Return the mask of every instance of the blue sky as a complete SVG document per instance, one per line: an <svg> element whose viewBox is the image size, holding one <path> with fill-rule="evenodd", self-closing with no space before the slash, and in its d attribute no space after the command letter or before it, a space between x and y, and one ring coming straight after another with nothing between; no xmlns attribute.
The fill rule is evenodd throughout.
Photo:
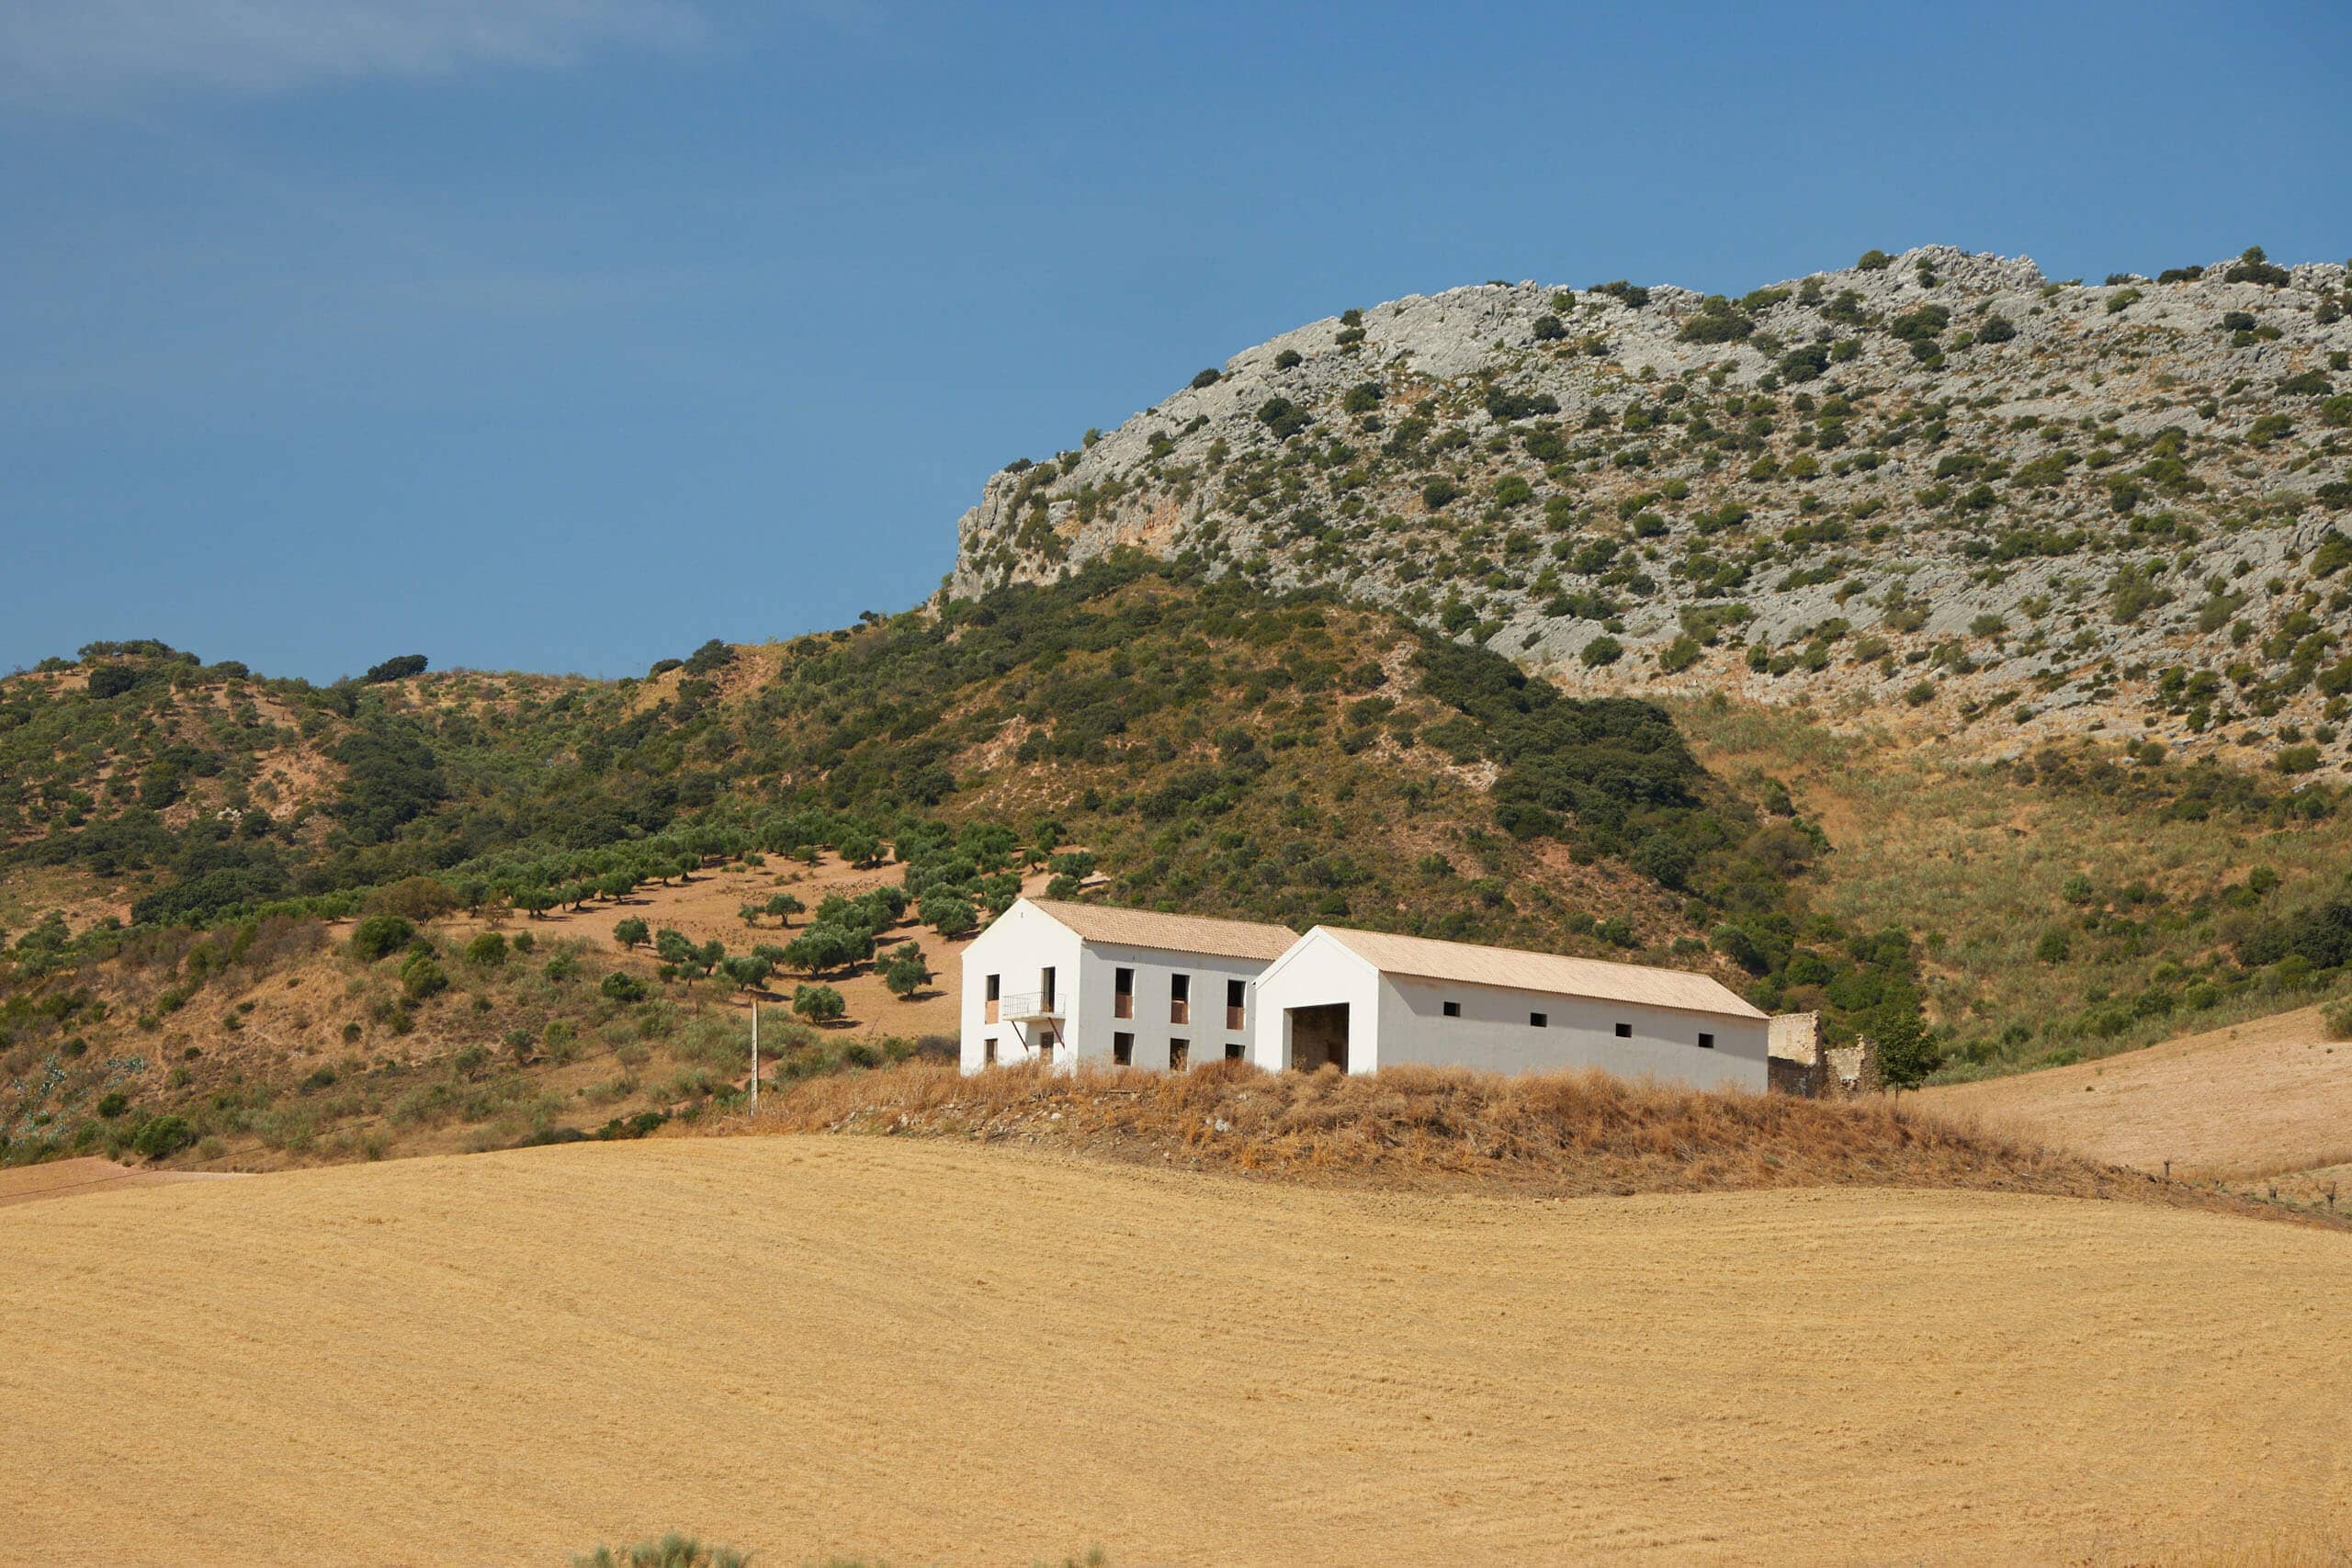
<svg viewBox="0 0 2352 1568"><path fill-rule="evenodd" d="M408 651L450 665L626 674L704 640L781 637L917 602L951 564L956 520L989 470L1113 425L1240 347L1345 307L1498 276L1583 285L1615 276L1732 291L1925 242L2033 255L2053 277L2208 261L2258 242L2282 260L2352 256L2352 11L2339 6L988 6L698 0L0 0L0 671L101 637L144 637L322 680Z"/></svg>

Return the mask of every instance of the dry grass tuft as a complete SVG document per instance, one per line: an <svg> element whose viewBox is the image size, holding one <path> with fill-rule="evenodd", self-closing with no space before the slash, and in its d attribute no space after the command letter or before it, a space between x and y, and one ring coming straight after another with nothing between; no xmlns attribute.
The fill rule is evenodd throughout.
<svg viewBox="0 0 2352 1568"><path fill-rule="evenodd" d="M835 1133L943 1137L1057 1147L1100 1157L1276 1177L1408 1188L1476 1188L1558 1196L1848 1186L2001 1190L2251 1211L2244 1201L2068 1156L2030 1140L1890 1099L1849 1102L1693 1090L1593 1072L1509 1077L1458 1069L1401 1067L1369 1076L1270 1074L1242 1063L1216 1063L1184 1075L1108 1069L1050 1077L1023 1066L963 1077L953 1065L917 1061L884 1070L813 1079L763 1095L758 1112L705 1122L701 1134Z"/></svg>

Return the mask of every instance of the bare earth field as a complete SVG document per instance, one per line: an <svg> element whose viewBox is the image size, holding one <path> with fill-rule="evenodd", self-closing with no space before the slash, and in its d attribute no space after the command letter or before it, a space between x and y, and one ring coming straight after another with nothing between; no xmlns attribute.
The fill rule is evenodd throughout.
<svg viewBox="0 0 2352 1568"><path fill-rule="evenodd" d="M1116 1564L1494 1562L2177 1562L2287 1536L2352 1508L2352 1370L2340 1310L2352 1294L2352 1239L2337 1232L2145 1205L1999 1194L1842 1189L1544 1201L1299 1188L922 1141L778 1136L584 1145L325 1168L95 1195L0 1211L0 1496L15 1559L135 1562L557 1562L592 1543L681 1526L790 1563L841 1551L915 1562L1020 1563L1102 1543Z"/></svg>
<svg viewBox="0 0 2352 1568"><path fill-rule="evenodd" d="M53 1161L35 1166L0 1168L0 1207L58 1197L85 1195L127 1188L162 1185L178 1182L221 1179L234 1173L168 1170L126 1167L104 1158L85 1157Z"/></svg>
<svg viewBox="0 0 2352 1568"><path fill-rule="evenodd" d="M1989 1128L2017 1131L2096 1159L2154 1171L2171 1160L2175 1177L2219 1176L2226 1180L2303 1171L2352 1161L2352 1043L2325 1041L2317 1008L2307 1008L2073 1066L1921 1091L1922 1100L1942 1113L1977 1116Z"/></svg>

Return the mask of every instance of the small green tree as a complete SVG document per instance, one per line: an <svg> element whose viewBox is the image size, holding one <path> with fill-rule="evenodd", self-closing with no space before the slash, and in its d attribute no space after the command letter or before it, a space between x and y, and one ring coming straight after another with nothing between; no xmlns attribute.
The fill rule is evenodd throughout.
<svg viewBox="0 0 2352 1568"><path fill-rule="evenodd" d="M502 933L495 931L483 931L472 938L466 949L467 961L478 967L492 968L503 965L508 954L508 942Z"/></svg>
<svg viewBox="0 0 2352 1568"><path fill-rule="evenodd" d="M614 937L625 949L631 950L646 944L652 940L646 921L639 918L631 917L618 920L614 929Z"/></svg>
<svg viewBox="0 0 2352 1568"><path fill-rule="evenodd" d="M654 941L656 953L665 963L682 964L693 963L695 953L695 945L681 932L670 928L663 928L656 933Z"/></svg>
<svg viewBox="0 0 2352 1568"><path fill-rule="evenodd" d="M938 931L942 937L951 940L972 931L978 924L978 913L970 900L959 895L925 896L921 904L921 919Z"/></svg>
<svg viewBox="0 0 2352 1568"><path fill-rule="evenodd" d="M769 897L763 908L764 913L776 917L780 924L788 929L790 916L806 912L806 905L795 895L788 893L776 893Z"/></svg>
<svg viewBox="0 0 2352 1568"><path fill-rule="evenodd" d="M908 942L894 949L880 961L879 971L887 989L893 995L903 1000L910 998L918 990L931 983L934 977L918 943Z"/></svg>
<svg viewBox="0 0 2352 1568"><path fill-rule="evenodd" d="M795 1013L812 1024L823 1024L838 1021L845 1015L845 1003L840 992L829 986L803 984L797 988L791 1005Z"/></svg>
<svg viewBox="0 0 2352 1568"><path fill-rule="evenodd" d="M773 966L766 959L755 954L725 957L720 964L721 973L740 990L754 990L763 985L773 972Z"/></svg>

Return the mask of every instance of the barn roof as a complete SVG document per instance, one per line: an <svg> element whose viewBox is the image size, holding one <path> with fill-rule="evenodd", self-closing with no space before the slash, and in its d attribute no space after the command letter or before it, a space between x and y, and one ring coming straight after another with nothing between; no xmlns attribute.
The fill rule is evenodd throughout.
<svg viewBox="0 0 2352 1568"><path fill-rule="evenodd" d="M1583 997L1758 1019L1769 1016L1713 978L1693 972L1325 926L1317 928L1381 971L1423 978L1496 986L1549 994Z"/></svg>
<svg viewBox="0 0 2352 1568"><path fill-rule="evenodd" d="M1064 900L1029 899L1027 903L1083 939L1125 945L1272 961L1297 941L1297 933L1285 926L1173 914Z"/></svg>

